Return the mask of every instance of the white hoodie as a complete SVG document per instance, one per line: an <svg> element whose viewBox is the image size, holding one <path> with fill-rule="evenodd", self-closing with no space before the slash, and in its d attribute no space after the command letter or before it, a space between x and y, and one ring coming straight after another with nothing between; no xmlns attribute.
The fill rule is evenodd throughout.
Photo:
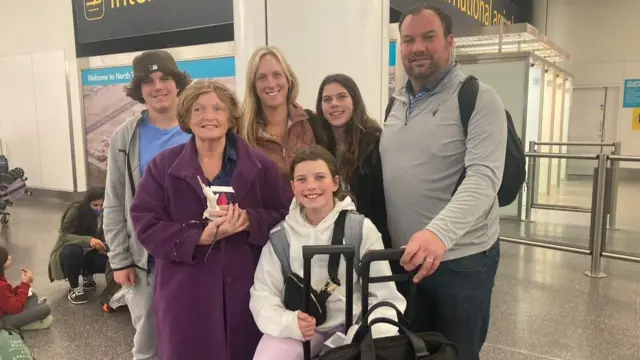
<svg viewBox="0 0 640 360"><path fill-rule="evenodd" d="M250 308L256 323L262 333L277 337L303 340L298 324L297 312L287 310L283 305L284 289L284 280L281 265L270 243L267 243L262 252L254 277L254 284L251 289ZM292 202L289 213L285 219L284 226L290 245L290 258L291 270L303 277L302 245L330 245L335 221L340 211L345 209L356 210L355 205L349 196L342 201L337 203L332 211L315 227L307 222L296 200ZM316 331L326 331L345 324L345 309L346 305L345 286L341 286L327 299L327 320L321 325L317 327ZM406 300L397 290L393 282L369 284L369 306L384 300L392 302L403 312L406 306ZM369 219L365 219L363 226L363 237L360 250L360 256L370 250L384 249L381 234ZM322 288L327 280L328 255L314 256L312 263L312 287L317 290ZM360 280L354 270L353 319L357 319L361 310L361 291ZM371 263L370 276L374 277L391 275L389 262L378 261ZM372 331L374 337L397 335L397 328L387 324L376 324ZM370 321L377 317L386 317L397 321L396 313L390 308L379 308L370 317ZM338 276L342 284L346 284L346 262L341 258ZM349 332L348 340L354 333Z"/></svg>

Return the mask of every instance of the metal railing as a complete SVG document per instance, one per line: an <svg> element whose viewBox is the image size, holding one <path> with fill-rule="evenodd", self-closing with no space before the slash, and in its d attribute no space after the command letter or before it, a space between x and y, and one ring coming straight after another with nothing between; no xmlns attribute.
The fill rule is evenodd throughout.
<svg viewBox="0 0 640 360"><path fill-rule="evenodd" d="M529 158L528 174L534 174L534 176L528 176L527 189L533 189L533 191L527 198L525 209L525 220L531 223L531 212L533 208L548 210L576 212L583 213L591 213L593 208L580 206L550 204L538 203L536 200L537 189L535 182L537 178L537 169L538 163L536 158L544 158L570 160L597 160L597 154L592 155L560 153L541 153L537 151L537 146L586 147L600 147L600 153L604 153L604 147L612 147L611 155L619 156L621 149L621 142L557 142L529 141ZM616 224L618 183L618 173L619 163L615 163L612 172L612 196L609 202L610 206L607 212L609 228L614 229ZM548 176L551 177L551 165L549 162L549 167ZM547 155L541 156L534 155L536 153Z"/></svg>
<svg viewBox="0 0 640 360"><path fill-rule="evenodd" d="M640 256L635 256L635 255L612 252L607 252L605 244L607 239L606 224L606 218L595 219L602 224L599 228L603 229L602 234L602 243L600 247L600 253L598 257L597 253L593 256L598 258L602 257L620 260L640 263ZM614 169L619 168L619 164L622 162L640 162L640 156L611 155L607 155L607 162L611 163L611 167ZM615 172L611 179L611 192L616 195L611 197L612 201L617 198L618 179L614 178ZM592 261L592 269L593 267L593 259ZM596 270L600 271L600 267ZM600 272L603 276L605 275Z"/></svg>
<svg viewBox="0 0 640 360"><path fill-rule="evenodd" d="M554 210L591 213L589 244L588 248L566 244L558 244L544 241L501 236L502 241L592 256L590 269L584 272L587 276L599 278L607 276L601 270L602 257L633 262L640 262L640 256L611 252L606 252L607 224L615 224L615 211L618 187L618 170L620 162L640 162L640 156L626 156L615 154L620 148L619 143L594 143L588 142L570 143L548 142L530 142L529 147L530 151L525 154L528 159L525 208L525 221L531 222L531 213L533 208L548 210ZM537 204L535 200L536 194L536 163L539 158L593 160L597 162L593 179L593 192L592 203L590 208L565 205ZM604 153L594 154L544 153L535 151L535 145L586 146L614 146L613 154Z"/></svg>

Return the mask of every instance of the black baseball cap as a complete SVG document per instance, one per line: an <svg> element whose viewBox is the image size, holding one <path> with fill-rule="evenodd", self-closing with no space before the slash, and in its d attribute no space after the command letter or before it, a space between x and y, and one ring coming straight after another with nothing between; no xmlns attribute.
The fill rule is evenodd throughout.
<svg viewBox="0 0 640 360"><path fill-rule="evenodd" d="M168 75L179 73L176 61L170 53L164 50L149 50L151 51L146 51L134 58L133 65L134 77L140 77L145 78L149 77L152 73L160 71Z"/></svg>

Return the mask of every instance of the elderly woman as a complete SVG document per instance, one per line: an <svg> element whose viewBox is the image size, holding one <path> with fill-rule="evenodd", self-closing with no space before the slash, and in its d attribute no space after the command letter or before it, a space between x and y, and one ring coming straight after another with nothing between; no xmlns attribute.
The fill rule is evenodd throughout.
<svg viewBox="0 0 640 360"><path fill-rule="evenodd" d="M277 164L284 178L288 180L290 167L297 150L308 148L315 144L314 130L315 122L315 116L311 110L306 110L297 103L299 88L298 79L281 52L276 47L262 47L254 51L248 62L245 98L243 104L243 118L239 125L239 133L252 147L260 149Z"/></svg>
<svg viewBox="0 0 640 360"><path fill-rule="evenodd" d="M180 125L184 131L193 134L189 141L158 154L148 166L138 188L131 209L132 221L139 241L157 261L154 305L159 356L164 360L201 359L222 360L251 360L261 336L249 311L249 291L262 247L267 243L269 230L284 218L292 199L288 185L282 178L276 165L263 154L250 148L233 130L239 118L238 102L233 93L222 83L209 80L198 80L188 87L180 97L178 112ZM218 209L210 208L207 201L212 192L217 195Z"/></svg>

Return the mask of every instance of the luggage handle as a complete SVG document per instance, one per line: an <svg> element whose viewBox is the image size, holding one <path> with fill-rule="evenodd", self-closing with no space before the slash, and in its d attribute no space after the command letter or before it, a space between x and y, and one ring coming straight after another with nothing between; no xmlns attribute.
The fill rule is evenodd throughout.
<svg viewBox="0 0 640 360"><path fill-rule="evenodd" d="M346 288L345 327L347 329L352 326L353 318L353 271L355 252L355 247L351 245L306 245L302 246L303 264L303 311L309 314L309 307L311 299L311 261L315 255L331 255L336 254L345 256L346 268ZM311 360L311 352L310 341L303 342L304 360Z"/></svg>
<svg viewBox="0 0 640 360"><path fill-rule="evenodd" d="M399 260L404 253L404 248L400 248L396 249L387 249L371 250L362 255L361 264L369 264L375 261L382 261L387 260L385 261Z"/></svg>
<svg viewBox="0 0 640 360"><path fill-rule="evenodd" d="M388 307L393 309L396 313L397 318L399 323L408 328L411 326L408 320L404 315L397 307L396 305L388 301L382 301L375 304L364 313L361 324L358 327L353 336L353 342L360 343L365 337L368 332L371 325L369 322L369 318L372 313L376 310L383 307Z"/></svg>
<svg viewBox="0 0 640 360"><path fill-rule="evenodd" d="M369 328L378 323L384 323L398 327L400 333L406 336L414 351L415 357L416 360L426 359L430 354L424 341L417 335L398 322L387 318L376 318L369 323ZM360 344L361 359L366 360L376 360L376 354L375 345L373 340L372 331L370 330Z"/></svg>
<svg viewBox="0 0 640 360"><path fill-rule="evenodd" d="M366 314L370 313L373 309L367 310L369 307L368 300L369 290L369 286L372 279L370 277L370 267L372 262L379 261L387 261L400 260L404 252L405 248L401 248L397 249L384 249L367 251L362 257L360 264L360 274L362 296L361 297L361 311L364 315L363 320L365 324ZM416 285L413 281L413 277L418 270L418 268L412 272L408 272L404 275L391 275L394 280L399 277L409 282L409 297L407 300L406 318L403 314L402 319L405 319L409 323L408 319L412 319L415 302Z"/></svg>

